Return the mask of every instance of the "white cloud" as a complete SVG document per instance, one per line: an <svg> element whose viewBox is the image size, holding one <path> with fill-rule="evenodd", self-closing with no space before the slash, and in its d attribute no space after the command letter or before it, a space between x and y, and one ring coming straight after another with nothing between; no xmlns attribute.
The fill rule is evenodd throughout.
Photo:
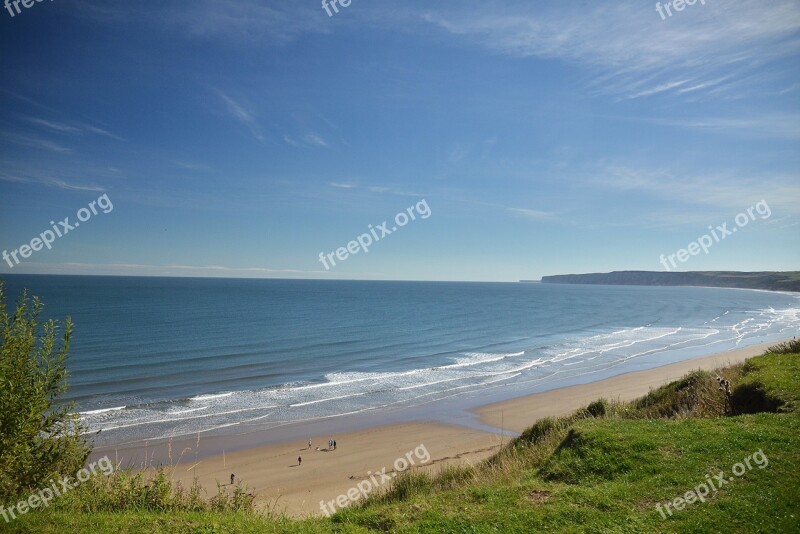
<svg viewBox="0 0 800 534"><path fill-rule="evenodd" d="M45 185L51 185L51 186L69 190L86 191L101 192L106 190L102 187L91 185L78 185L69 183L58 179L54 179Z"/></svg>
<svg viewBox="0 0 800 534"><path fill-rule="evenodd" d="M720 77L734 69L742 73L769 62L790 57L800 51L800 4L794 0L718 2L690 6L665 21L656 12L654 3L629 0L620 0L613 2L591 3L541 3L535 2L501 3L490 1L460 3L457 9L431 10L423 18L448 32L496 51L513 56L565 60L593 68L596 84L600 91L628 97L673 93L688 84L695 91L734 82Z"/></svg>
<svg viewBox="0 0 800 534"><path fill-rule="evenodd" d="M58 133L65 134L71 134L82 135L89 133L104 136L123 141L124 139L101 128L83 123L75 123L69 124L32 117L24 117L25 121Z"/></svg>
<svg viewBox="0 0 800 534"><path fill-rule="evenodd" d="M317 146L326 147L328 146L328 143L319 135L313 132L311 132L306 135L306 139L309 143Z"/></svg>
<svg viewBox="0 0 800 534"><path fill-rule="evenodd" d="M6 139L16 144L36 149L45 150L60 153L69 153L73 150L50 141L38 138L25 136L7 132L2 132L0 135Z"/></svg>
<svg viewBox="0 0 800 534"><path fill-rule="evenodd" d="M538 220L551 218L553 214L543 211L524 208L514 208L510 207L506 209L509 213L520 216L526 218Z"/></svg>
<svg viewBox="0 0 800 534"><path fill-rule="evenodd" d="M303 147L302 143L299 142L293 139L287 135L284 135L283 139L285 143L289 144L290 146L297 147Z"/></svg>
<svg viewBox="0 0 800 534"><path fill-rule="evenodd" d="M16 183L35 184L68 190L100 192L106 189L95 185L83 185L67 182L63 180L44 176L37 177L27 176L21 176L17 174L12 174L0 173L0 181L3 181Z"/></svg>
<svg viewBox="0 0 800 534"><path fill-rule="evenodd" d="M738 212L764 199L771 207L778 208L787 213L800 213L800 180L797 176L762 173L756 176L743 176L730 172L719 172L714 174L688 173L679 173L666 170L653 170L639 169L623 166L607 166L592 179L592 183L596 186L624 191L638 191L650 194L660 198L677 201L685 205L705 206Z"/></svg>
<svg viewBox="0 0 800 534"><path fill-rule="evenodd" d="M124 138L109 132L106 130L93 126L79 123L79 126L83 128L88 132L122 141L126 141Z"/></svg>
<svg viewBox="0 0 800 534"><path fill-rule="evenodd" d="M286 45L304 33L325 33L331 31L331 25L326 23L327 16L318 4L306 5L296 2L266 2L258 0L197 0L189 4L182 2L152 4L145 11L135 4L120 0L75 0L76 9L83 18L91 18L105 23L129 21L133 19L145 19L149 25L159 23L167 32L181 34L190 38L220 41L224 43L248 46L257 43L273 45Z"/></svg>
<svg viewBox="0 0 800 534"><path fill-rule="evenodd" d="M447 159L449 163L453 164L461 162L464 158L468 156L469 152L466 148L460 145L456 145L450 152Z"/></svg>
<svg viewBox="0 0 800 534"><path fill-rule="evenodd" d="M215 91L225 105L225 107L230 116L248 128L254 138L260 142L264 142L265 138L261 132L259 126L251 113L244 108L241 104L229 96L221 90L215 89Z"/></svg>
<svg viewBox="0 0 800 534"><path fill-rule="evenodd" d="M25 120L33 124L44 127L57 132L66 133L81 133L80 129L69 125L31 117L26 117Z"/></svg>
<svg viewBox="0 0 800 534"><path fill-rule="evenodd" d="M365 191L376 194L387 194L397 196L421 198L426 196L425 194L409 191L400 190L385 186L364 186L352 183L330 182L329 186L336 188L357 191Z"/></svg>
<svg viewBox="0 0 800 534"><path fill-rule="evenodd" d="M736 132L740 134L750 136L783 138L800 140L800 114L794 113L781 114L760 115L755 117L741 118L707 118L663 120L657 121L665 124L694 129L721 132Z"/></svg>

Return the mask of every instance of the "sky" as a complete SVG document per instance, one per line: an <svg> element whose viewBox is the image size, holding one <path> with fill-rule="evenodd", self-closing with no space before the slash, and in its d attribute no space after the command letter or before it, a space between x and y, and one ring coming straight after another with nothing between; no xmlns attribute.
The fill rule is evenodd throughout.
<svg viewBox="0 0 800 534"><path fill-rule="evenodd" d="M19 273L475 281L513 281L557 274L629 270L800 270L800 3L795 0L700 0L679 10L644 1L353 1L330 16L318 0L212 0L143 2L78 0L33 2L0 9L0 251L0 274ZM676 254L705 236L713 243L692 254ZM361 236L368 252L351 244Z"/></svg>

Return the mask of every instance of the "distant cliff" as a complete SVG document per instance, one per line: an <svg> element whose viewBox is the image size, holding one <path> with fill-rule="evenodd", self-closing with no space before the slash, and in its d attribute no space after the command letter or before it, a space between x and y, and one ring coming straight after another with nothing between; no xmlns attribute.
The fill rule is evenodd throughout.
<svg viewBox="0 0 800 534"><path fill-rule="evenodd" d="M800 292L800 271L786 272L740 272L730 271L683 272L631 271L616 271L609 273L577 274L548 276L542 277L542 283L566 284L634 285L661 286L695 286L737 288Z"/></svg>

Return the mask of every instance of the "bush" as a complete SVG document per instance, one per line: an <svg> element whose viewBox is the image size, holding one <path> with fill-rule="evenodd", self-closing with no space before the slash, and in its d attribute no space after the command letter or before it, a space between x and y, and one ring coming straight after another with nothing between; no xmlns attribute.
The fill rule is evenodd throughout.
<svg viewBox="0 0 800 534"><path fill-rule="evenodd" d="M593 417L597 418L602 417L607 413L608 403L605 399L600 399L591 403L587 406L586 411Z"/></svg>
<svg viewBox="0 0 800 534"><path fill-rule="evenodd" d="M73 475L83 466L89 452L80 421L71 404L59 404L58 399L67 389L67 371L65 367L72 327L68 317L64 326L60 346L57 346L57 323L51 320L45 323L37 322L44 305L38 298L29 299L27 291L23 293L13 314L7 313L4 282L0 281L0 501L7 502L30 491L49 484L49 479L68 474Z"/></svg>
<svg viewBox="0 0 800 534"><path fill-rule="evenodd" d="M795 339L773 346L769 347L767 351L768 354L795 354L800 353L800 340Z"/></svg>

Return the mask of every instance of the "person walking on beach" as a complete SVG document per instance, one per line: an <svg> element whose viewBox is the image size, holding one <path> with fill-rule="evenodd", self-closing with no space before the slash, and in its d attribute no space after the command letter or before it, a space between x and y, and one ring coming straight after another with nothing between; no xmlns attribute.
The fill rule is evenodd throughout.
<svg viewBox="0 0 800 534"><path fill-rule="evenodd" d="M301 465L302 461L302 459L299 455L298 460L298 466Z"/></svg>
<svg viewBox="0 0 800 534"><path fill-rule="evenodd" d="M232 473L230 476L230 485L234 485L235 479L235 474Z"/></svg>
<svg viewBox="0 0 800 534"><path fill-rule="evenodd" d="M312 439L309 439L308 442L308 449L310 450L312 446Z"/></svg>

